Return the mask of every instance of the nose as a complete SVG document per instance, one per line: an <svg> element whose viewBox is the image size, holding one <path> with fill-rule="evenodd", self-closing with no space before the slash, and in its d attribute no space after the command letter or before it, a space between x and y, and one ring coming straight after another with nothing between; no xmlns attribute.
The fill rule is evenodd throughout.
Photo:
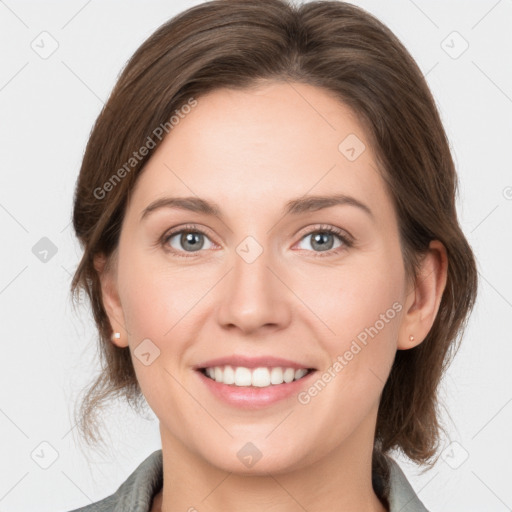
<svg viewBox="0 0 512 512"><path fill-rule="evenodd" d="M280 265L265 250L253 261L245 257L242 252L234 255L232 268L225 279L225 285L222 291L221 305L218 310L218 322L223 328L238 329L245 334L254 334L260 331L279 330L287 327L291 321L292 304L290 304L293 294L286 285L286 279L280 270Z"/></svg>

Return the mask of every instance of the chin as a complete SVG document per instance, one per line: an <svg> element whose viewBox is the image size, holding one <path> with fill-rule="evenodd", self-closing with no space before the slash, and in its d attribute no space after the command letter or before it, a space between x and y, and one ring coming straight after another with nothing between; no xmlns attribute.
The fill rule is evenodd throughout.
<svg viewBox="0 0 512 512"><path fill-rule="evenodd" d="M243 475L257 475L266 476L270 473L274 474L285 473L307 465L307 451L302 443L297 443L300 449L289 444L285 446L263 440L261 441L233 441L224 446L217 445L203 453L203 457L212 465L227 472Z"/></svg>

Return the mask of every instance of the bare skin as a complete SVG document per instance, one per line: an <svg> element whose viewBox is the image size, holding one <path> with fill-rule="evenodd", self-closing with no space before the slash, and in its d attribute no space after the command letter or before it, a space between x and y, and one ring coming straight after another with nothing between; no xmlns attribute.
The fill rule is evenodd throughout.
<svg viewBox="0 0 512 512"><path fill-rule="evenodd" d="M170 133L154 153L138 181L126 211L118 247L110 271L104 268L105 259L98 257L95 264L101 276L104 303L114 331L122 333L116 345L130 348L141 389L160 422L164 473L164 486L153 502L152 511L251 512L260 510L294 512L298 510L380 512L387 510L371 488L371 458L379 400L397 350L410 349L423 341L434 322L446 281L447 255L441 242L432 242L416 281L407 282L399 242L398 221L365 130L350 109L321 88L280 82L242 91L223 89L198 98L198 104ZM243 410L223 402L209 391L193 366L202 361L234 354L276 356L303 362L316 369L318 378L352 347L351 343L367 328L379 325L378 331L319 392L304 403L295 395L258 410ZM286 201L308 195L347 194L367 206L371 213L349 203L313 211L282 215ZM223 217L162 206L141 219L142 212L153 201L166 196L203 198L218 204ZM353 162L337 146L350 134L354 133L367 147ZM178 233L160 243L172 228L189 230L192 223L202 246L197 252L188 248ZM354 241L348 245L335 234L325 234L331 247L325 251L313 242L321 226L334 226ZM147 337L161 353L147 366L132 353ZM264 251L249 264L236 248L250 235ZM243 465L236 453L250 441L263 456L250 468Z"/></svg>

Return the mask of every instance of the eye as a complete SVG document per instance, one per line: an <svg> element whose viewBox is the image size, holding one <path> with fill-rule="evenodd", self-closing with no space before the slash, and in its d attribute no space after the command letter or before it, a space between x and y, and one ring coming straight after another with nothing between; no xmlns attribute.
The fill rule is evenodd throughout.
<svg viewBox="0 0 512 512"><path fill-rule="evenodd" d="M203 249L211 249L214 245L208 237L206 232L194 225L187 225L166 233L162 238L161 243L165 249L181 257L192 257ZM354 245L351 237L344 231L331 225L320 225L302 237L299 244L312 236L310 244L317 256L327 256L338 253ZM339 242L338 246L333 249L336 237Z"/></svg>
<svg viewBox="0 0 512 512"><path fill-rule="evenodd" d="M313 252L322 253L327 253L325 254L317 254L314 256L320 256L336 254L342 250L352 246L353 242L345 232L340 229L333 226L325 225L315 227L315 230L308 233L301 239L301 242L311 237L310 245L313 249ZM341 242L334 250L332 250L336 238Z"/></svg>
<svg viewBox="0 0 512 512"><path fill-rule="evenodd" d="M188 255L179 253L192 253L201 251L203 249L209 249L213 247L212 243L205 232L192 225L190 226L185 226L179 229L166 233L161 241L164 247L181 256L188 257Z"/></svg>

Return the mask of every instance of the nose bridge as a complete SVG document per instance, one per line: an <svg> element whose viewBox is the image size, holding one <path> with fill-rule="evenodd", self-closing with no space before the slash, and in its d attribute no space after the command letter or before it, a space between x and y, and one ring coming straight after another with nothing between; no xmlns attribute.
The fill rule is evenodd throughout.
<svg viewBox="0 0 512 512"><path fill-rule="evenodd" d="M246 287L251 288L255 288L252 292L264 292L266 295L269 291L271 273L268 267L271 265L272 255L268 243L264 242L260 243L254 236L247 236L236 248L236 254L233 258L233 278L239 284L238 288L242 289Z"/></svg>
<svg viewBox="0 0 512 512"><path fill-rule="evenodd" d="M232 270L229 274L227 288L224 295L219 313L219 321L225 325L236 325L242 330L248 332L264 326L282 327L289 321L290 311L287 301L286 288L274 274L276 266L272 252L266 244L261 243L252 236L248 236L238 244L233 254Z"/></svg>

